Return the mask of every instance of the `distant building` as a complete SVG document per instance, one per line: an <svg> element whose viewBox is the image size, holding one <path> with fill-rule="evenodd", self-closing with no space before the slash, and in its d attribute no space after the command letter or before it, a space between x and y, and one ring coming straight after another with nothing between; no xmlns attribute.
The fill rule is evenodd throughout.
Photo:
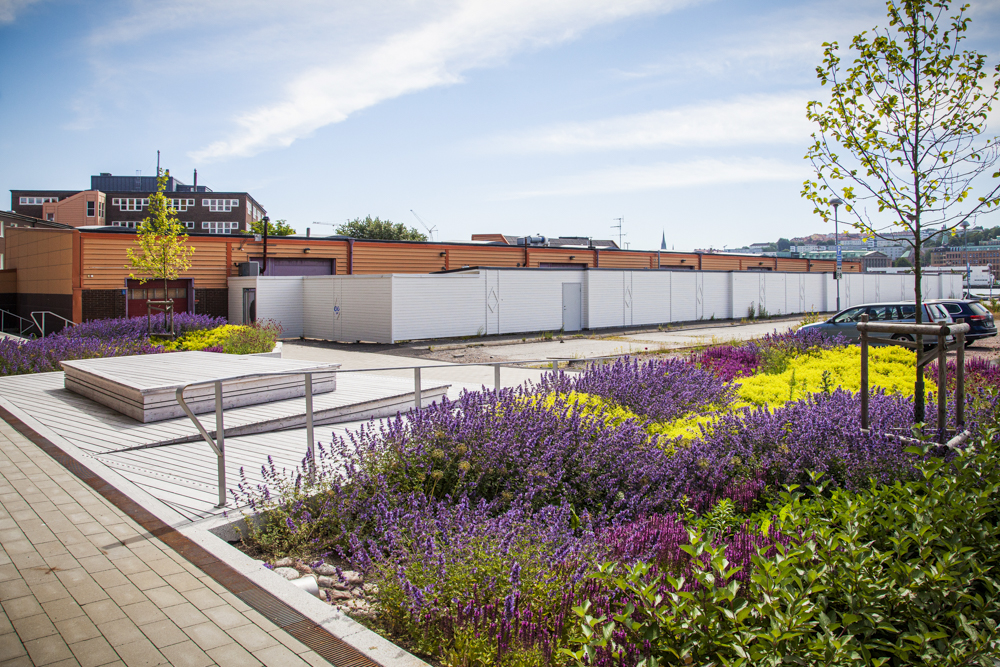
<svg viewBox="0 0 1000 667"><path fill-rule="evenodd" d="M967 262L973 265L988 265L994 277L1000 279L1000 245L990 245L982 246L949 246L933 248L931 252L931 263L938 266L959 267L965 267Z"/></svg>
<svg viewBox="0 0 1000 667"><path fill-rule="evenodd" d="M106 172L91 177L91 189L82 191L48 190L11 190L11 210L18 214L75 227L108 226L134 228L148 215L149 196L157 191L157 178L150 176L117 176ZM209 187L197 185L197 172L195 172L195 185L188 185L169 175L164 193L177 213L177 217L188 230L216 234L230 234L248 231L251 222L261 219L267 212L247 192L213 192Z"/></svg>
<svg viewBox="0 0 1000 667"><path fill-rule="evenodd" d="M848 260L857 261L861 263L862 271L866 272L873 268L882 268L890 266L892 262L886 254L878 251L872 251L861 249L845 249L841 248L841 255L844 262ZM836 260L836 251L834 247L829 250L799 254L800 256L811 260Z"/></svg>

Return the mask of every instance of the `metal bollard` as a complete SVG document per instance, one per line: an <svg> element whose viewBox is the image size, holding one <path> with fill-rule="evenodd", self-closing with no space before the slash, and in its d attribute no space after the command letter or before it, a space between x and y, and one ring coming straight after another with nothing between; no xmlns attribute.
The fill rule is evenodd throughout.
<svg viewBox="0 0 1000 667"><path fill-rule="evenodd" d="M414 370L414 406L417 410L422 408L421 376L421 369L417 366Z"/></svg>
<svg viewBox="0 0 1000 667"><path fill-rule="evenodd" d="M219 502L217 507L225 507L227 503L227 488L225 464L225 443L223 398L222 381L215 381L215 388L216 428L216 442L218 462L218 472Z"/></svg>
<svg viewBox="0 0 1000 667"><path fill-rule="evenodd" d="M495 389L500 392L501 386L501 375L500 364L495 364L494 369L494 373Z"/></svg>

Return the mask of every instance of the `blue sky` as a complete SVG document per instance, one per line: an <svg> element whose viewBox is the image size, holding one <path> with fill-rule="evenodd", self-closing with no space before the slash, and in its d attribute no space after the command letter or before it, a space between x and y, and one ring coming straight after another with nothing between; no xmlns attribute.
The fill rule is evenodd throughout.
<svg viewBox="0 0 1000 667"><path fill-rule="evenodd" d="M0 0L0 189L84 189L96 172L153 175L159 148L164 166L186 183L196 167L200 182L216 190L249 191L275 219L284 218L300 231L330 232L313 221L335 223L370 214L419 227L411 209L438 229L437 240L466 240L475 232L612 237L613 219L622 216L630 248L658 248L662 229L675 249L742 244L829 230L798 192L811 170L803 158L811 130L804 117L805 102L824 97L814 73L824 41L848 42L853 34L885 23L883 3L865 0L705 2L676 0L376 0L353 2L246 0ZM996 59L1000 37L1000 1L973 0L970 46Z"/></svg>

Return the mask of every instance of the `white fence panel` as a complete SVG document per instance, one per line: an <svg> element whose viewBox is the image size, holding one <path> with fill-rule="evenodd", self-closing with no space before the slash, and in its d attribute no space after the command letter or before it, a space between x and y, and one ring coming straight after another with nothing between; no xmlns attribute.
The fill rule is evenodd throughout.
<svg viewBox="0 0 1000 667"><path fill-rule="evenodd" d="M286 338L295 338L303 336L303 278L299 276L277 277L257 278L256 299L256 315L258 320L270 319L281 323L283 330L282 336Z"/></svg>
<svg viewBox="0 0 1000 667"><path fill-rule="evenodd" d="M767 311L770 315L783 315L789 312L787 305L786 283L788 274L783 272L779 273L763 272L765 291L766 296L765 300Z"/></svg>

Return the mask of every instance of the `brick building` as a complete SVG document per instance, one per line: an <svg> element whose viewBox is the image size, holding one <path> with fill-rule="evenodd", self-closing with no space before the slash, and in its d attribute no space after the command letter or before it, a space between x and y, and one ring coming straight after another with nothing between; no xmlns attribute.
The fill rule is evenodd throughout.
<svg viewBox="0 0 1000 667"><path fill-rule="evenodd" d="M135 228L148 214L148 197L157 191L157 178L150 176L116 176L109 173L103 173L91 177L91 189L82 191L48 190L11 190L11 209L14 213L77 227L104 226ZM203 185L197 185L197 171L192 185L184 184L168 173L167 184L164 195L170 200L178 218L190 232L201 232L213 234L233 234L248 230L251 222L261 219L267 212L247 192L215 192Z"/></svg>
<svg viewBox="0 0 1000 667"><path fill-rule="evenodd" d="M954 246L933 248L931 252L931 265L941 266L965 267L967 262L974 266L990 265L990 270L995 279L1000 279L1000 245L991 244L976 246Z"/></svg>

